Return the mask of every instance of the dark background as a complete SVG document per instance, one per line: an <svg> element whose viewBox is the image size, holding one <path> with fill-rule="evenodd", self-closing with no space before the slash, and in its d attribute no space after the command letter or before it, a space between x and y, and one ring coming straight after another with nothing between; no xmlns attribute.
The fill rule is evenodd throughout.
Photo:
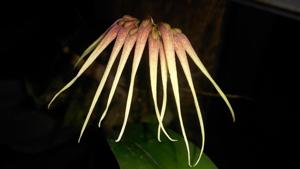
<svg viewBox="0 0 300 169"><path fill-rule="evenodd" d="M226 1L225 12L222 27L221 43L215 77L224 91L245 97L238 99L231 99L236 115L237 121L233 125L229 115L224 112L225 106L221 104L219 99L212 101L209 106L210 112L207 116L207 133L206 152L219 168L294 168L298 165L297 159L299 155L298 142L298 99L298 66L300 30L300 18L297 13L259 3L241 3L237 1ZM92 136L87 136L82 144L76 144L77 130L71 129L62 129L60 123L60 115L56 113L50 115L45 108L36 108L33 101L26 93L24 79L30 79L43 85L63 70L68 69L60 63L68 63L68 54L63 49L67 46L71 48L73 53L80 53L94 39L119 16L109 14L123 7L115 6L114 1L97 2L91 1L84 2L28 4L13 2L1 6L0 14L1 20L0 36L1 40L0 55L0 73L1 77L0 84L1 101L0 108L0 152L2 156L0 163L0 169L25 167L36 168L118 168L115 160L108 147L104 137L95 129L88 129ZM107 16L103 20L102 15Z"/></svg>
<svg viewBox="0 0 300 169"><path fill-rule="evenodd" d="M299 153L298 124L299 124L297 103L298 71L297 61L299 56L298 43L300 36L299 32L300 28L299 15L266 5L251 3L240 3L246 1L236 1L227 6L229 9L225 17L224 32L222 51L220 55L221 63L218 74L221 84L227 90L244 95L248 96L253 99L249 101L236 100L234 106L236 107L237 121L233 126L227 127L222 118L215 122L218 127L217 131L208 133L220 132L218 144L209 146L217 155L219 159L216 159L230 168L293 168L298 165L297 158ZM225 147L224 154L218 154L218 148L223 149L217 145L222 145ZM219 118L223 113L218 113ZM219 108L217 111L222 112Z"/></svg>

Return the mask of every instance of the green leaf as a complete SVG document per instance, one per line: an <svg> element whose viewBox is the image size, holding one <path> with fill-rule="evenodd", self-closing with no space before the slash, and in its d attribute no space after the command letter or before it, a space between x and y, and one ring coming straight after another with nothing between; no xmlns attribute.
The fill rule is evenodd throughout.
<svg viewBox="0 0 300 169"><path fill-rule="evenodd" d="M166 137L162 137L162 142L158 142L156 138L157 126L151 125L129 125L127 128L121 141L117 143L113 140L108 140L111 148L118 162L121 169L192 169L188 165L187 153L183 139L180 135L168 129L168 133L170 133L171 137L178 140L177 142L173 142L169 141ZM201 160L197 166L193 167L193 169L218 169L209 158L203 153ZM201 150L193 144L191 142L190 147L193 161L195 161L198 153Z"/></svg>

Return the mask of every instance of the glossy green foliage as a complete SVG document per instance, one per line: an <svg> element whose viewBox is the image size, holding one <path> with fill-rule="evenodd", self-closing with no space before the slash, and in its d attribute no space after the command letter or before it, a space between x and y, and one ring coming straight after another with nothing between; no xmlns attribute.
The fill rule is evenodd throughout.
<svg viewBox="0 0 300 169"><path fill-rule="evenodd" d="M209 158L204 154L201 159L197 166L193 167L188 166L187 154L184 141L182 137L178 134L172 131L168 131L172 137L179 141L173 142L169 141L166 137L162 137L162 142L158 142L156 135L157 129L154 125L129 125L128 128L124 134L124 138L122 138L121 142L115 143L115 140L109 140L109 143L114 154L118 162L121 169L191 169L189 168L198 169L218 169ZM199 154L200 149L193 144L190 142L191 154L191 159L196 160L198 152Z"/></svg>

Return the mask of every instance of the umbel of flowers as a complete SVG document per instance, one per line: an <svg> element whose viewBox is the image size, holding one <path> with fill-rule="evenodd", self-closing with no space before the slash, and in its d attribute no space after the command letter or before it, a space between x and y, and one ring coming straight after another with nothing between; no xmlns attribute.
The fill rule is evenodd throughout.
<svg viewBox="0 0 300 169"><path fill-rule="evenodd" d="M117 69L107 101L106 107L99 121L99 128L107 113L121 75L132 50L133 52L133 58L131 75L126 105L124 119L122 127L116 142L120 141L124 132L127 122L131 106L135 77L147 42L149 54L148 53L151 89L154 106L158 122L158 128L157 137L160 142L161 131L172 141L177 141L170 137L164 127L163 122L166 109L167 99L167 80L170 79L177 109L181 130L185 143L188 156L188 162L189 166L193 166L197 165L201 158L203 152L205 141L205 134L203 121L200 108L194 86L188 61L188 56L211 83L222 98L229 109L234 121L235 119L234 112L226 96L211 76L199 58L187 37L177 28L172 28L168 23L161 23L155 24L151 18L146 19L140 22L139 20L131 16L125 15L110 26L91 46L86 49L78 62L82 60L84 57L88 56L76 76L59 91L55 95L50 102L48 106L63 92L69 88L86 70L105 49L111 43L115 40L114 45L105 70L95 94L80 133L79 140L80 141L94 108L101 93L114 63L120 52L121 52ZM192 94L201 131L202 144L200 150L197 160L194 164L191 163L190 150L182 117L177 72L176 58L178 59L188 83ZM158 66L160 66L163 95L162 103L159 109L157 99L157 74Z"/></svg>

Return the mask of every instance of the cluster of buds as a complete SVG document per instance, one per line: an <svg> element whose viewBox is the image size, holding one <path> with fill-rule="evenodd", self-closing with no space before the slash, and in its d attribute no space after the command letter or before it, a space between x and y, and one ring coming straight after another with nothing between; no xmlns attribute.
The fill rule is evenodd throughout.
<svg viewBox="0 0 300 169"><path fill-rule="evenodd" d="M116 39L105 70L101 79L80 133L79 142L82 136L101 93L106 82L112 67L121 50L120 59L107 101L105 109L101 116L99 123L99 128L106 115L115 92L118 83L124 68L132 50L134 50L131 75L126 105L124 119L121 130L116 142L120 141L124 132L128 120L132 99L135 77L146 45L148 40L150 80L152 96L154 103L154 107L158 122L158 128L157 137L160 142L161 130L169 140L174 141L164 128L163 121L166 109L167 99L167 80L170 79L177 109L181 130L187 150L189 167L197 165L201 158L203 152L205 140L205 134L203 121L199 104L195 89L193 84L192 77L188 61L188 56L208 79L225 102L231 113L234 121L235 119L234 112L226 96L211 76L199 58L196 53L187 37L177 28L171 28L170 24L164 23L155 24L151 18L146 19L141 22L137 19L131 16L125 15L108 28L82 55L79 61L90 54L83 64L76 76L68 83L54 96L49 105L64 91L70 87L86 70L114 39ZM182 117L181 106L176 64L176 58L178 59L188 83L192 94L196 110L201 131L202 140L202 144L199 155L195 163L192 165L189 145ZM163 92L161 107L158 107L157 94L157 76L159 63L160 64L162 88Z"/></svg>

